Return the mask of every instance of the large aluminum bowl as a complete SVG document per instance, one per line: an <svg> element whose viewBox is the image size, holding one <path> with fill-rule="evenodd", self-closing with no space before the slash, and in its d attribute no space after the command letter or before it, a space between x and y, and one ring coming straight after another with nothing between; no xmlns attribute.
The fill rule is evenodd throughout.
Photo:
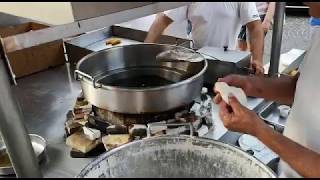
<svg viewBox="0 0 320 180"><path fill-rule="evenodd" d="M95 160L82 170L78 177L93 178L103 177L112 178L130 177L133 178L158 178L162 177L169 178L216 178L220 177L249 178L272 178L276 177L272 170L255 158L240 149L224 143L212 140L200 138L183 136L164 136L160 137L153 137L133 142L119 147L102 155Z"/></svg>
<svg viewBox="0 0 320 180"><path fill-rule="evenodd" d="M77 63L76 78L81 81L81 86L85 96L90 103L100 108L115 112L131 114L150 113L156 113L168 111L182 106L189 105L196 97L200 96L204 76L207 66L207 61L193 63L187 62L156 62L156 55L163 51L175 48L187 48L169 45L151 44L136 44L132 45L120 46L92 53L86 56ZM150 85L145 87L131 87L131 81L140 81Z"/></svg>

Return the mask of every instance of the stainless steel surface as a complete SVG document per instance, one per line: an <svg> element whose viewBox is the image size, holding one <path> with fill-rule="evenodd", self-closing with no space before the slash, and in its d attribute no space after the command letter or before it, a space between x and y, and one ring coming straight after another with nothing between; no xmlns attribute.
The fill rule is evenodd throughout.
<svg viewBox="0 0 320 180"><path fill-rule="evenodd" d="M74 36L83 33L99 29L110 26L114 24L125 22L134 19L157 13L187 5L192 2L154 2L154 3L140 7L124 10L118 12L110 13L112 14L104 13L106 14L101 16L90 18L85 18L85 19L61 25L53 26L48 28L21 34L15 36L14 44L10 43L5 46L4 47L7 53L12 52L26 48L32 47L36 45L42 44L56 40ZM103 5L106 6L111 6L116 2L108 2ZM4 38L4 41L8 41L12 42L9 36L8 38ZM70 11L71 15L74 12Z"/></svg>
<svg viewBox="0 0 320 180"><path fill-rule="evenodd" d="M90 53L105 49L110 48L110 46L106 46L105 43L109 38L114 37L119 38L123 41L118 45L126 45L133 44L142 43L147 35L147 31L141 31L143 30L129 28L118 25L113 25L113 26L102 29L75 37L65 41L66 52L67 52L69 62L74 64L78 62L81 58ZM165 44L180 44L187 45L187 42L191 42L186 39L182 39L170 36L165 35L161 35L158 43ZM188 45L184 47L189 47Z"/></svg>
<svg viewBox="0 0 320 180"><path fill-rule="evenodd" d="M156 2L111 2L113 3L105 2L71 2L72 11L74 16L74 20L76 21L91 18L113 13L131 9L140 7L148 5L155 3Z"/></svg>
<svg viewBox="0 0 320 180"><path fill-rule="evenodd" d="M204 80L206 84L213 85L217 80L218 79L230 74L241 74L246 75L250 74L250 70L245 68L248 68L250 63L250 53L236 50L232 50L224 51L223 48L209 47L204 47L200 49L196 52L202 53L205 58L207 58L208 66L207 70L205 74L205 78Z"/></svg>
<svg viewBox="0 0 320 180"><path fill-rule="evenodd" d="M272 178L276 176L269 168L253 157L238 148L219 142L207 139L184 136L164 136L160 137L153 137L133 142L122 146L102 155L87 166L77 177L140 177L147 178L145 177L165 178L169 177L173 178L182 177L238 177L270 177Z"/></svg>
<svg viewBox="0 0 320 180"><path fill-rule="evenodd" d="M44 71L24 78L18 79L18 85L13 88L16 95L21 105L23 111L28 132L42 136L47 142L46 153L46 158L40 164L41 169L45 178L64 178L73 177L78 174L85 165L93 160L90 158L71 158L70 153L70 148L65 145L64 134L64 124L67 112L73 108L75 101L81 90L79 83L73 79L73 74L69 68L69 64L66 65Z"/></svg>
<svg viewBox="0 0 320 180"><path fill-rule="evenodd" d="M134 40L133 40L120 37L116 36L111 36L107 38L90 45L85 48L88 49L94 52L110 48L118 46L122 46L134 44L137 44L142 43ZM110 40L108 39L118 39L122 42L120 44L116 45L106 45L106 41Z"/></svg>
<svg viewBox="0 0 320 180"><path fill-rule="evenodd" d="M37 163L35 155L33 151L30 139L28 135L27 130L24 124L24 118L21 110L19 105L16 101L15 97L12 92L12 89L9 83L9 78L5 68L4 62L2 58L0 58L0 112L1 116L0 121L0 127L1 135L6 146L7 150L9 156L16 173L18 177L42 177L38 163Z"/></svg>
<svg viewBox="0 0 320 180"><path fill-rule="evenodd" d="M77 70L88 75L84 76L77 74L77 76L81 82L81 86L85 96L90 103L100 108L115 112L131 114L149 113L162 112L182 106L188 105L200 94L203 82L203 75L207 67L207 61L197 63L181 62L177 63L171 62L157 63L155 58L158 53L172 48L177 48L177 46L153 44L139 44L135 45L121 46L93 53L83 58L77 65ZM137 77L147 78L149 76L155 76L170 81L170 83L153 87L126 87L122 85L118 86L111 84L116 80Z"/></svg>
<svg viewBox="0 0 320 180"><path fill-rule="evenodd" d="M20 103L25 119L25 123L29 132L37 134L45 138L47 142L47 157L44 162L40 164L44 177L49 178L75 177L85 166L93 160L92 158L70 158L70 149L65 145L64 136L64 124L67 112L73 108L75 101L81 90L79 82L75 81L73 77L73 73L69 68L69 64L66 65L35 74L24 78L18 79L18 85L13 87L13 89ZM235 144L239 136L232 132L227 132L220 120L216 118L215 130L209 132L206 138L221 140L226 143ZM214 110L213 115L217 115L218 107L214 106Z"/></svg>
<svg viewBox="0 0 320 180"><path fill-rule="evenodd" d="M274 129L282 133L285 128L286 122L287 122L287 118L280 117L280 111L278 108L280 105L277 103L273 102L269 102L265 108L261 110L261 111L259 114L260 117L268 124L274 127Z"/></svg>
<svg viewBox="0 0 320 180"><path fill-rule="evenodd" d="M188 50L188 49L175 48L173 49L167 50L159 53L159 54L156 55L156 61L159 62L197 62L195 63L207 60L199 53Z"/></svg>
<svg viewBox="0 0 320 180"><path fill-rule="evenodd" d="M198 50L197 51L197 52L202 53L204 56L214 60L219 60L221 61L233 63L244 66L249 64L250 62L251 53L246 51L234 50L230 50L224 51L224 48L220 48L214 47L206 46Z"/></svg>
<svg viewBox="0 0 320 180"><path fill-rule="evenodd" d="M154 127L158 126L159 128L159 126L162 127L164 126L169 127L176 126L174 127L179 126L189 126L190 133L190 137L194 137L193 136L194 129L192 123L167 123L159 122L156 122L152 123L148 123L147 128L147 136L148 138L151 137L151 128Z"/></svg>
<svg viewBox="0 0 320 180"><path fill-rule="evenodd" d="M276 2L276 7L275 12L273 29L272 40L271 53L270 62L269 73L268 71L269 76L273 76L277 74L279 70L279 65L281 49L282 38L283 28L284 16L285 12L285 8L286 2Z"/></svg>

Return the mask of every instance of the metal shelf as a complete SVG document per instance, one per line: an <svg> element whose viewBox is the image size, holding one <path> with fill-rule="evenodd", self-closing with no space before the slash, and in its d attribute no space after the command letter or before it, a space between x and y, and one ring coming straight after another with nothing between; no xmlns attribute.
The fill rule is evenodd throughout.
<svg viewBox="0 0 320 180"><path fill-rule="evenodd" d="M190 4L190 2L157 2L149 3L151 2L139 3L134 3L130 2L131 6L125 3L126 6L120 6L125 2L121 2L87 3L80 2L76 3L72 3L75 21L71 23L60 25L50 27L42 30L32 31L13 36L10 36L3 39L4 44L4 48L7 53L49 42L56 40L74 36L87 32L99 29L138 18L176 8ZM93 13L93 9L100 5L100 11ZM111 10L102 13L102 11L107 9L108 5ZM117 9L112 9L113 7L117 7ZM98 16L91 17L96 14ZM87 8L87 11L82 10ZM135 7L130 9L129 7ZM146 4L143 6L141 5Z"/></svg>

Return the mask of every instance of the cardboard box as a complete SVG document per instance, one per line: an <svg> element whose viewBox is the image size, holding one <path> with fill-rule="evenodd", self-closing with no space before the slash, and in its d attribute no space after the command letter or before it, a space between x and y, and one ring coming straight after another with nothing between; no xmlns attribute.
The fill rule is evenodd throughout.
<svg viewBox="0 0 320 180"><path fill-rule="evenodd" d="M51 67L55 67L64 64L66 60L64 54L63 39L55 41L28 48L23 49L8 53L6 53L6 56L13 72L16 78L22 77L38 72L45 70ZM14 39L14 36L22 33L26 33L30 31L35 31L41 29L47 28L48 26L32 22L28 22L30 23L26 23L13 26L5 27L0 27L0 38L11 37Z"/></svg>

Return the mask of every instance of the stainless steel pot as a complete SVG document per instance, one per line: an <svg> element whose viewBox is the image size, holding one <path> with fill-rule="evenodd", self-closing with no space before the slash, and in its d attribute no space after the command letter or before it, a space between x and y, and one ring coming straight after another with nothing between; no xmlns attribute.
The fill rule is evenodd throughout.
<svg viewBox="0 0 320 180"><path fill-rule="evenodd" d="M100 108L115 112L132 114L149 113L155 113L167 111L182 106L190 104L194 99L200 95L201 90L203 83L203 76L207 67L207 62L205 61L195 63L185 62L156 62L156 55L163 51L175 48L187 48L169 45L151 44L137 44L133 45L120 46L96 52L88 55L78 62L75 73L76 79L81 80L81 86L85 96L90 103Z"/></svg>
<svg viewBox="0 0 320 180"><path fill-rule="evenodd" d="M78 177L94 178L101 177L129 177L133 178L137 177L144 178L150 177L157 178L163 177L178 178L202 178L207 177L211 178L215 177L256 178L274 178L275 174L265 165L256 159L240 149L224 143L212 140L186 136L164 136L160 137L153 137L133 142L119 147L100 156L82 170Z"/></svg>

